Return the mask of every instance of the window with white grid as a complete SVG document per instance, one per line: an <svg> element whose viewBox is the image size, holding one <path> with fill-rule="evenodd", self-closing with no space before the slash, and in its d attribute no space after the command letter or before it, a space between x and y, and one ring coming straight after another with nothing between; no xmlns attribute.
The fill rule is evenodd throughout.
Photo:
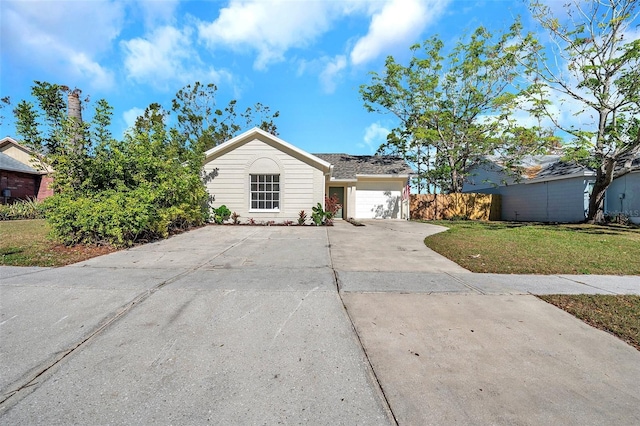
<svg viewBox="0 0 640 426"><path fill-rule="evenodd" d="M279 175L263 174L252 174L250 177L250 210L279 210L280 192Z"/></svg>

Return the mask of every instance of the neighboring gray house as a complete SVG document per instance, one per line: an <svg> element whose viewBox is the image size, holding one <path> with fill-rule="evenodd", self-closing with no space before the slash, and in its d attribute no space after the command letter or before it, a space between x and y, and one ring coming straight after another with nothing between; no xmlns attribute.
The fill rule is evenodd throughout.
<svg viewBox="0 0 640 426"><path fill-rule="evenodd" d="M473 170L463 188L463 192L501 194L501 220L552 222L581 222L586 218L589 196L595 177L595 171L573 163L563 162L558 155L526 156L519 165L523 170L522 175L517 178L508 174L495 158L489 157L485 163ZM615 180L608 189L605 200L605 211L610 214L622 213L631 217L633 221L640 221L640 159L636 159L633 164L638 166L638 170Z"/></svg>
<svg viewBox="0 0 640 426"><path fill-rule="evenodd" d="M345 154L310 154L260 129L254 128L206 152L204 172L207 177L207 190L214 199L213 206L226 205L230 210L240 215L243 221L252 218L257 221L274 221L297 220L299 211L304 210L310 216L312 207L320 203L324 206L324 197L336 194L343 207L337 216L344 218L408 218L408 203L402 203L402 192L412 171L404 161L384 156L353 156Z"/></svg>

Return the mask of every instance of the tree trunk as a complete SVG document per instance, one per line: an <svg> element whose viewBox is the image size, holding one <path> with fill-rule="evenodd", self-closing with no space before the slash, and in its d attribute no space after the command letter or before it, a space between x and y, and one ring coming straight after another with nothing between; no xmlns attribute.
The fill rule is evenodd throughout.
<svg viewBox="0 0 640 426"><path fill-rule="evenodd" d="M605 222L604 209L604 199L606 191L608 185L604 186L596 181L593 188L589 201L589 208L587 216L587 223L601 224Z"/></svg>
<svg viewBox="0 0 640 426"><path fill-rule="evenodd" d="M597 170L595 183L589 199L589 208L587 216L587 223L602 224L605 222L604 208L605 194L613 179L613 173L615 165L615 161L610 158L605 158L603 161L602 166Z"/></svg>

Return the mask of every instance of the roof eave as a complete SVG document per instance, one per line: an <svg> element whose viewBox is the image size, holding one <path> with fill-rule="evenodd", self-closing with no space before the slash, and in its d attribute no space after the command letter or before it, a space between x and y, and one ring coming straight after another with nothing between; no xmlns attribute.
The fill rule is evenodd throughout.
<svg viewBox="0 0 640 426"><path fill-rule="evenodd" d="M546 177L530 179L525 179L522 181L526 184L540 183L550 181L554 181L582 177L595 177L595 172L588 170L570 174Z"/></svg>
<svg viewBox="0 0 640 426"><path fill-rule="evenodd" d="M337 178L331 177L330 180L330 182L339 183L353 183L357 182L357 179L355 178Z"/></svg>
<svg viewBox="0 0 640 426"><path fill-rule="evenodd" d="M45 175L49 173L41 171L33 170L29 170L21 169L10 167L2 167L2 170L4 170L19 173L34 175Z"/></svg>
<svg viewBox="0 0 640 426"><path fill-rule="evenodd" d="M409 178L410 173L405 173L407 174L356 174L356 179L361 178L375 178L394 179L405 179Z"/></svg>

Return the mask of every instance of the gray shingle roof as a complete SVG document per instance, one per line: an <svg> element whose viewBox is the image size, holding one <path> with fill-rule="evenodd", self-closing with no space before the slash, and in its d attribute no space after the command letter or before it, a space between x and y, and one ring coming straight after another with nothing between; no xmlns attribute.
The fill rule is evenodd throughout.
<svg viewBox="0 0 640 426"><path fill-rule="evenodd" d="M334 166L332 177L338 179L355 179L357 174L379 175L390 174L409 174L414 172L412 170L403 159L391 156L367 155L332 154L312 154L315 156L330 163Z"/></svg>
<svg viewBox="0 0 640 426"><path fill-rule="evenodd" d="M42 174L32 167L22 163L9 156L5 154L0 152L0 169L5 170L24 173L33 174Z"/></svg>
<svg viewBox="0 0 640 426"><path fill-rule="evenodd" d="M579 164L573 161L563 161L561 155L528 155L523 157L517 165L523 169L523 177L529 179L538 179L553 178L578 174L584 174L589 175L595 172L588 167ZM632 171L640 170L640 155L635 157L632 163ZM499 157L489 156L486 158L499 165L501 164ZM616 171L622 166L623 158L616 167Z"/></svg>

